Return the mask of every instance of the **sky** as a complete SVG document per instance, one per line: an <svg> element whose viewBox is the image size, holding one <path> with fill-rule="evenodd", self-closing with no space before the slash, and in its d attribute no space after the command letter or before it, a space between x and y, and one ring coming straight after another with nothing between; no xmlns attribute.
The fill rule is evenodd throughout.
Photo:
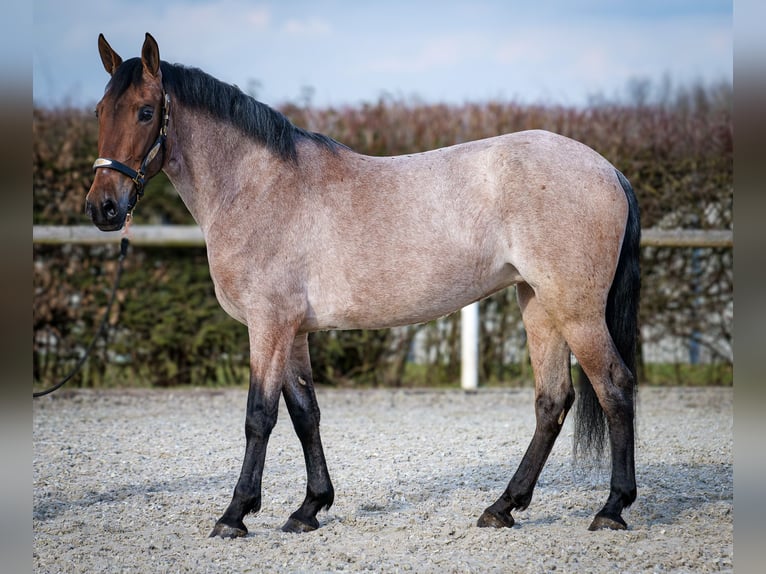
<svg viewBox="0 0 766 574"><path fill-rule="evenodd" d="M97 38L101 32L123 59L139 55L146 31L156 37L162 60L201 68L219 79L236 85L270 105L308 101L317 106L343 106L376 101L382 96L429 102L461 103L467 101L508 100L524 103L586 105L595 98L613 99L626 96L631 82L648 80L654 87L669 79L673 86L732 81L732 0L466 0L379 0L291 0L259 1L231 0L87 0L81 1L35 0L33 7L33 95L35 106L90 106L99 101L108 78L98 55Z"/></svg>

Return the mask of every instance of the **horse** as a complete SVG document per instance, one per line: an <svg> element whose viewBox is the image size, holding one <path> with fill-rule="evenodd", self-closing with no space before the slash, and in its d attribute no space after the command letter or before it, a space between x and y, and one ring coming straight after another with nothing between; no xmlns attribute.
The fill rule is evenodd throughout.
<svg viewBox="0 0 766 574"><path fill-rule="evenodd" d="M539 476L577 394L575 450L599 453L607 438L612 453L609 498L587 528L626 530L622 511L636 500L634 442L640 219L635 193L626 178L608 161L586 145L544 130L523 131L405 156L376 157L359 154L331 138L293 125L284 115L197 68L161 61L157 41L147 32L140 56L124 61L99 34L98 52L110 78L96 110L99 132L93 182L86 196L86 211L99 230L121 230L143 193L146 181L163 170L203 232L215 294L224 311L248 327L250 374L246 408L244 461L230 502L209 536L231 538L247 535L244 517L261 509L261 484L267 445L283 397L304 455L307 479L305 499L281 529L293 533L318 529L317 512L331 507L335 497L320 435L320 415L310 363L308 334L318 330L387 328L433 320L515 284L534 374L536 426L529 446L501 496L481 513L478 527L513 527L512 510L528 508ZM573 354L583 375L576 394L571 373Z"/></svg>

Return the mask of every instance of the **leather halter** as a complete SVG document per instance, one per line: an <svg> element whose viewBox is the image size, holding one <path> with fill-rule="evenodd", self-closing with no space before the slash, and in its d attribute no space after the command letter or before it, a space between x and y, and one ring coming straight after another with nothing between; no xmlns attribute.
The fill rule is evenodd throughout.
<svg viewBox="0 0 766 574"><path fill-rule="evenodd" d="M163 89L163 118L159 133L153 145L147 152L142 161L138 171L135 170L123 163L113 159L98 157L93 164L93 170L95 171L100 168L106 168L115 170L129 177L133 181L139 199L143 196L144 188L146 181L146 170L149 164L153 160L164 145L166 139L169 120L170 104L170 97Z"/></svg>

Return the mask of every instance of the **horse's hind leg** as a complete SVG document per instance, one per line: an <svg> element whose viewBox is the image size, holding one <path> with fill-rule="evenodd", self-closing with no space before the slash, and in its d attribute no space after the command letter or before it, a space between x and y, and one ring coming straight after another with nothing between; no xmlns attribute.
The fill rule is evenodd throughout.
<svg viewBox="0 0 766 574"><path fill-rule="evenodd" d="M517 293L527 334L529 348L535 379L535 396L536 428L530 444L519 466L501 497L484 512L477 522L478 526L509 527L515 524L510 512L514 509L524 509L529 505L537 480L559 434L566 416L574 401L574 394L570 372L570 350L565 340L556 328L551 318L542 306L529 285L522 283L517 286Z"/></svg>
<svg viewBox="0 0 766 574"><path fill-rule="evenodd" d="M627 525L621 515L622 510L634 502L637 495L634 455L634 379L618 352L604 322L598 321L569 323L563 329L572 350L589 379L607 419L611 452L612 468L610 492L607 502L597 514L589 528L595 530L604 528L615 529L626 529Z"/></svg>
<svg viewBox="0 0 766 574"><path fill-rule="evenodd" d="M314 530L319 526L316 516L321 509L330 507L334 499L334 491L329 475L319 432L320 412L315 394L309 357L307 335L299 335L294 343L290 369L282 392L297 435L302 445L307 472L307 486L305 499L299 509L294 512L282 528L285 532L304 532Z"/></svg>

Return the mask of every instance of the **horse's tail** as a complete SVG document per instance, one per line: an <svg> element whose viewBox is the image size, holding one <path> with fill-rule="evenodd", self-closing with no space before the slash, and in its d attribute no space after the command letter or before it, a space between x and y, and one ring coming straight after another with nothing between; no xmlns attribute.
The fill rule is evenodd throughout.
<svg viewBox="0 0 766 574"><path fill-rule="evenodd" d="M627 198L629 209L625 232L615 275L608 296L606 310L607 327L620 355L633 376L633 392L637 392L636 356L638 333L638 313L640 286L640 213L634 190L629 182L621 172L615 170ZM580 453L600 458L604 451L607 427L606 417L590 381L578 364L576 371L579 382L579 398L575 415L574 450L576 459Z"/></svg>

